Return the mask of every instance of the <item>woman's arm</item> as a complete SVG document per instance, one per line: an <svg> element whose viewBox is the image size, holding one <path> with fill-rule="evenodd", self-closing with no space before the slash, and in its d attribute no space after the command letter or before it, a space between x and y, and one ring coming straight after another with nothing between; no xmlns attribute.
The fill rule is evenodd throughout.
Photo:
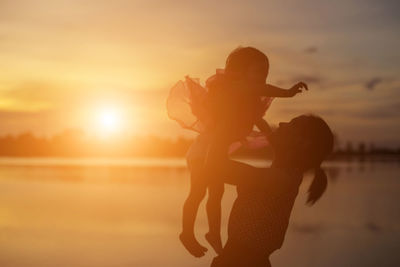
<svg viewBox="0 0 400 267"><path fill-rule="evenodd" d="M219 165L217 173L218 173L218 179L223 182L228 184L237 185L260 185L265 182L266 176L269 168L259 168L240 162L232 160L225 158L224 160L220 160L218 165Z"/></svg>
<svg viewBox="0 0 400 267"><path fill-rule="evenodd" d="M263 190L267 189L272 194L281 194L281 193L294 188L300 184L303 175L289 175L286 171L269 168L259 168L251 166L247 164L227 159L221 164L219 175L220 182L221 181L228 184L250 188L253 190Z"/></svg>
<svg viewBox="0 0 400 267"><path fill-rule="evenodd" d="M290 89L284 89L273 85L267 84L266 84L259 88L259 93L261 96L278 97L292 97L298 93L302 92L301 88L303 88L308 91L308 85L303 82L299 82L291 87Z"/></svg>

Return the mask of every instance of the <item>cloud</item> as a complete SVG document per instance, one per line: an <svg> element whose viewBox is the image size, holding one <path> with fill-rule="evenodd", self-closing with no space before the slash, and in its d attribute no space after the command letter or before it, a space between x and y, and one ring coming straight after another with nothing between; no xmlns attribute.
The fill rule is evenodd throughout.
<svg viewBox="0 0 400 267"><path fill-rule="evenodd" d="M329 105L325 106L314 107L312 113L323 116L335 116L349 119L349 118L366 120L377 121L385 119L393 119L397 118L400 111L400 102L396 102L388 103L387 102L376 104L378 103L369 103L369 104L361 102L347 103L342 102L342 103L337 105L336 108L331 108L333 107ZM299 114L308 113L310 110L306 107L283 107L279 109L279 113L288 114Z"/></svg>
<svg viewBox="0 0 400 267"><path fill-rule="evenodd" d="M366 89L370 90L374 90L378 84L379 84L383 82L383 78L379 77L374 77L376 78L373 78L366 82L364 86L365 86Z"/></svg>
<svg viewBox="0 0 400 267"><path fill-rule="evenodd" d="M59 93L60 88L54 85L42 82L34 81L24 81L15 86L12 88L6 90L1 93L2 97L16 98L22 100L28 100L32 101L41 100L41 101L46 100L50 100L55 95Z"/></svg>
<svg viewBox="0 0 400 267"><path fill-rule="evenodd" d="M322 77L315 75L299 75L292 79L291 82L294 83L301 81L309 84L313 83L314 84L318 84L322 83L323 79Z"/></svg>
<svg viewBox="0 0 400 267"><path fill-rule="evenodd" d="M276 85L285 87L286 86L291 86L296 83L300 82L304 82L307 84L316 84L321 85L324 81L324 80L321 76L315 75L296 75L292 78L288 79L281 79L277 80L274 82Z"/></svg>
<svg viewBox="0 0 400 267"><path fill-rule="evenodd" d="M304 50L305 53L308 54L312 54L318 52L318 48L314 46L309 46L311 47L308 47L305 49Z"/></svg>
<svg viewBox="0 0 400 267"><path fill-rule="evenodd" d="M323 231L324 230L322 226L323 225L311 224L297 224L295 222L292 226L292 230L299 233L308 234L317 234Z"/></svg>
<svg viewBox="0 0 400 267"><path fill-rule="evenodd" d="M368 107L362 110L354 111L353 112L354 115L360 118L369 119L389 119L398 118L398 116L400 109L400 102L398 103L385 103Z"/></svg>
<svg viewBox="0 0 400 267"><path fill-rule="evenodd" d="M1 123L0 128L0 135L11 134L17 134L22 132L29 131L40 134L59 131L66 127L63 125L61 125L63 121L63 116L57 111L51 110L46 111L0 111L0 119Z"/></svg>
<svg viewBox="0 0 400 267"><path fill-rule="evenodd" d="M370 221L365 223L365 228L371 232L377 233L382 231L383 229L377 224L374 222Z"/></svg>
<svg viewBox="0 0 400 267"><path fill-rule="evenodd" d="M6 89L0 92L0 109L7 111L33 111L48 110L63 103L71 103L73 93L68 87L62 86L56 83L52 83L43 81L29 80L21 81L12 86L7 86Z"/></svg>

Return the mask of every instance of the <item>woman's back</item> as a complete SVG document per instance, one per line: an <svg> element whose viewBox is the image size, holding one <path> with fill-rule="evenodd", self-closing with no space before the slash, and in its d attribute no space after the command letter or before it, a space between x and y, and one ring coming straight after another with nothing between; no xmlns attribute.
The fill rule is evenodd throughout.
<svg viewBox="0 0 400 267"><path fill-rule="evenodd" d="M274 183L269 183L265 185L259 184L253 185L249 184L237 185L238 196L232 208L229 221L228 234L228 239L232 242L238 242L252 247L252 249L270 253L275 250L281 248L288 225L291 212L296 197L298 193L298 189L302 180L302 176L290 173L282 170L270 168L266 170L266 175L265 179L274 179Z"/></svg>

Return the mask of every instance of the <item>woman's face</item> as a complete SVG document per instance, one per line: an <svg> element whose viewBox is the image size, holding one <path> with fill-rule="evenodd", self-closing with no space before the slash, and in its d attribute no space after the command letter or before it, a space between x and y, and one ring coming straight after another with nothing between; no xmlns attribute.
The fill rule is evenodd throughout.
<svg viewBox="0 0 400 267"><path fill-rule="evenodd" d="M302 120L301 116L293 119L289 122L283 122L279 123L279 127L271 134L270 139L271 144L276 151L284 152L287 151L297 151L301 146L301 144L304 139L302 136L300 124Z"/></svg>
<svg viewBox="0 0 400 267"><path fill-rule="evenodd" d="M323 120L304 115L295 118L287 123L283 122L279 124L279 126L270 136L269 140L275 152L275 159L279 158L281 160L290 160L291 164L306 169L311 167L322 160L331 152L333 144L333 136L329 128Z"/></svg>

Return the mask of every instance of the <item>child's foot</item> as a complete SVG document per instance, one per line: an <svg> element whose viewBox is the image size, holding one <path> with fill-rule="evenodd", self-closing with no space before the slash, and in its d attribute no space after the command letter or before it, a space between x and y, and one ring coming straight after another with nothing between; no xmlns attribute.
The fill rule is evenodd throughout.
<svg viewBox="0 0 400 267"><path fill-rule="evenodd" d="M220 235L218 234L214 235L216 234L207 233L205 236L205 237L209 244L210 244L217 254L219 254L221 253L223 249L222 245L222 241Z"/></svg>
<svg viewBox="0 0 400 267"><path fill-rule="evenodd" d="M189 252L190 253L195 257L201 257L205 255L205 253L208 249L200 244L193 235L181 233L179 236L180 241Z"/></svg>

